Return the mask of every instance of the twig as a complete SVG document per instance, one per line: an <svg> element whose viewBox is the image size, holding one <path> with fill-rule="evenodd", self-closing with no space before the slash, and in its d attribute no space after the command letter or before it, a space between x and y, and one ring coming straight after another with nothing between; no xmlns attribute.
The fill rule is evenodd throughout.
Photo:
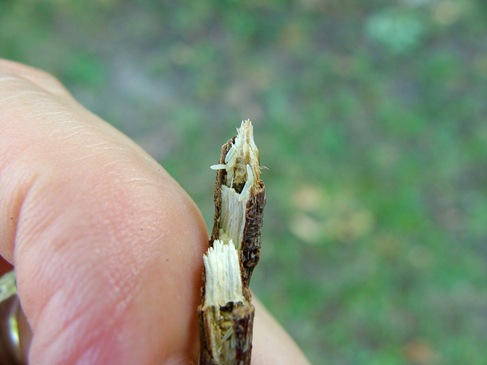
<svg viewBox="0 0 487 365"><path fill-rule="evenodd" d="M250 365L252 342L252 332L254 313L249 286L252 273L259 260L261 243L261 231L265 198L265 189L260 177L259 152L254 142L252 123L248 120L242 123L237 135L222 146L219 164L211 167L217 170L214 199L215 205L214 225L209 243L209 248L204 258L204 283L201 293L201 304L198 309L200 332L200 365Z"/></svg>

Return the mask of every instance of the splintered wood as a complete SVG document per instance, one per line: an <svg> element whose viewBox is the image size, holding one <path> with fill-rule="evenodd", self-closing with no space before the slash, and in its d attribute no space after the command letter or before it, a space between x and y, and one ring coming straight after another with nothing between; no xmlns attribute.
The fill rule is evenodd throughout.
<svg viewBox="0 0 487 365"><path fill-rule="evenodd" d="M252 123L248 120L243 121L235 136L222 146L219 164L211 166L217 171L214 192L215 210L214 223L207 253L203 256L204 266L204 284L201 291L201 304L198 309L201 347L200 352L200 365L251 365L252 333L254 313L249 286L252 273L259 260L261 241L261 231L265 198L265 189L260 177L259 152L254 142Z"/></svg>

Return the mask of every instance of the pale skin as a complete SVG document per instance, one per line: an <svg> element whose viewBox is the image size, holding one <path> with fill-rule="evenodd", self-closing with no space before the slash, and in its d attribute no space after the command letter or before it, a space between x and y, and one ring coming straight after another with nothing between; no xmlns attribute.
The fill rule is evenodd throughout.
<svg viewBox="0 0 487 365"><path fill-rule="evenodd" d="M197 308L201 283L202 256L207 246L208 234L199 210L185 192L158 163L126 136L81 106L55 78L44 72L12 61L0 60L0 256L17 270L18 294L33 334L28 356L30 364L128 365L197 364L198 349ZM253 365L276 364L308 364L302 352L266 310L256 301Z"/></svg>

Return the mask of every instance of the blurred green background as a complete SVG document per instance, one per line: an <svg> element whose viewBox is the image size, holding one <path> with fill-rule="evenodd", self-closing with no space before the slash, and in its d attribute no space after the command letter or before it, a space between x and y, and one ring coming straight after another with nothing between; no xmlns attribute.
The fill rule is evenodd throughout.
<svg viewBox="0 0 487 365"><path fill-rule="evenodd" d="M292 335L314 364L487 364L487 122L487 3L480 0L431 0L373 1L347 0L147 1L1 0L0 5L0 56L42 68L58 76L84 105L133 138L163 164L200 206L209 226L213 218L212 195L214 172L208 168L218 160L219 146L233 135L242 118L254 121L255 137L261 152L268 197L264 223L262 260L254 276L253 289Z"/></svg>

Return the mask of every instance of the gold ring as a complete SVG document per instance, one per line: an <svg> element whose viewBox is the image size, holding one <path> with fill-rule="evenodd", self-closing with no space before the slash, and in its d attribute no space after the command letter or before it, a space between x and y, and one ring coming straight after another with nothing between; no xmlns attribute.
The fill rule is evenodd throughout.
<svg viewBox="0 0 487 365"><path fill-rule="evenodd" d="M19 331L19 323L23 316L19 300L16 293L15 273L11 271L0 277L0 365L27 365L23 354Z"/></svg>

